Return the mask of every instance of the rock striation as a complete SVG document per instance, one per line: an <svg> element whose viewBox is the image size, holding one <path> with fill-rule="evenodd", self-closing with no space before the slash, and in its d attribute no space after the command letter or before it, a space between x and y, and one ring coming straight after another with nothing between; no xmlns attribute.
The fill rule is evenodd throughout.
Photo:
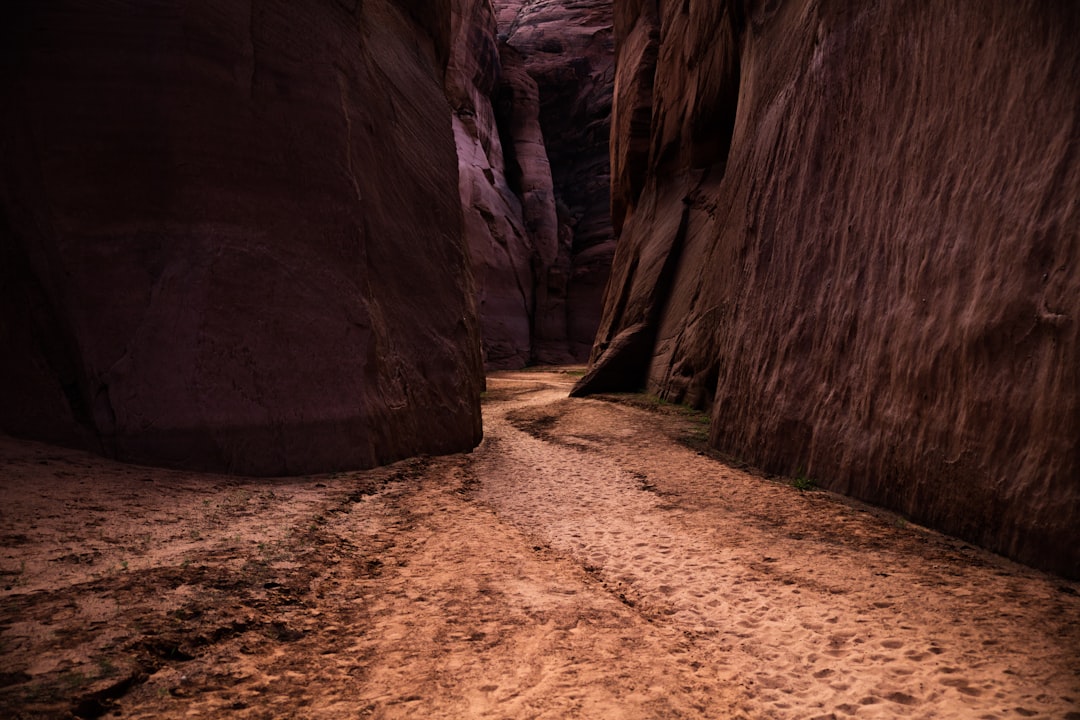
<svg viewBox="0 0 1080 720"><path fill-rule="evenodd" d="M822 485L887 507L1011 557L1074 577L1080 576L1080 311L1080 85L1080 9L1069 3L1007 2L933 6L904 2L853 5L822 0L665 3L631 0L615 5L617 61L612 133L613 221L620 238L589 372L574 392L641 388L712 411L711 445L774 472L809 475Z"/></svg>
<svg viewBox="0 0 1080 720"><path fill-rule="evenodd" d="M453 46L446 90L453 108L466 231L476 279L485 358L488 368L515 368L531 363L562 363L586 359L599 321L601 297L613 251L609 206L607 142L613 72L613 48L610 0L579 3L455 0Z"/></svg>
<svg viewBox="0 0 1080 720"><path fill-rule="evenodd" d="M292 474L371 466L411 455L469 450L480 438L479 394L483 382L470 272L462 237L456 154L443 80L451 49L450 0L289 3L283 0L225 3L187 0L118 6L75 0L44 4L19 0L2 13L0 256L0 425L7 433L84 447L127 461L254 475Z"/></svg>

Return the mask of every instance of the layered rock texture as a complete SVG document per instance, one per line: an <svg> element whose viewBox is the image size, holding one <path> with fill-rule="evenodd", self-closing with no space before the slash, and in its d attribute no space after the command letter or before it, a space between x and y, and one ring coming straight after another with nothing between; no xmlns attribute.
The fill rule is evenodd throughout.
<svg viewBox="0 0 1080 720"><path fill-rule="evenodd" d="M482 382L478 334L457 186L457 160L443 82L451 44L450 0L291 3L284 0L221 3L199 0L111 5L81 0L40 3L22 0L2 10L0 297L0 426L9 433L86 447L124 460L247 474L286 474L375 465L420 452L435 453L470 449L480 438L479 393Z"/></svg>
<svg viewBox="0 0 1080 720"><path fill-rule="evenodd" d="M616 4L617 68L612 145L614 225L621 235L590 370L575 392L641 388L712 411L711 443L718 449L773 471L810 476L825 487L858 496L1015 558L1073 576L1080 575L1080 84L1080 8L1065 2L889 3L850 4L825 0L660 3L632 0Z"/></svg>
<svg viewBox="0 0 1080 720"><path fill-rule="evenodd" d="M585 360L594 337L613 247L609 208L607 144L613 72L611 0L580 3L460 0L455 3L453 52L447 80L460 163L461 195L477 286L486 365L490 368L515 368L531 363L556 363Z"/></svg>
<svg viewBox="0 0 1080 720"><path fill-rule="evenodd" d="M460 194L464 217L464 233L472 260L483 339L484 363L491 368L521 368L531 360L532 339L531 322L534 306L534 238L526 227L522 199L509 181L499 126L492 103L502 75L493 9L490 0L458 0L454 3L452 52L446 84L459 163Z"/></svg>

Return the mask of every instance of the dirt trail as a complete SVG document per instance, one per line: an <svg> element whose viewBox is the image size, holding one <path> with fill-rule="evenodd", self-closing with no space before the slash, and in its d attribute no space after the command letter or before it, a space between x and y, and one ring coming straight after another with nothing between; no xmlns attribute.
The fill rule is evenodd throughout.
<svg viewBox="0 0 1080 720"><path fill-rule="evenodd" d="M493 375L485 407L485 442L471 455L415 460L373 471L284 480L245 480L119 465L71 451L0 438L0 717L120 717L628 718L1080 718L1080 585L1028 569L827 493L807 492L730 467L672 439L701 433L694 417L671 409L658 413L598 400L566 399L572 377L560 372Z"/></svg>

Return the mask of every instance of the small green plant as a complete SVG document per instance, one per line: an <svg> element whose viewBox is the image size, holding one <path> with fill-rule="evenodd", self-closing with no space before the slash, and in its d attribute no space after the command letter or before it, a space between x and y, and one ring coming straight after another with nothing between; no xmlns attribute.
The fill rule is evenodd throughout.
<svg viewBox="0 0 1080 720"><path fill-rule="evenodd" d="M705 443L708 441L711 423L711 418L707 415L692 408L686 408L681 412L689 421L689 428L687 433L691 439L700 443Z"/></svg>
<svg viewBox="0 0 1080 720"><path fill-rule="evenodd" d="M26 584L26 565L25 560L20 560L19 570L15 571L8 571L1 574L5 575L9 575L13 578L9 585L4 586L4 590L10 590L11 587L22 586Z"/></svg>
<svg viewBox="0 0 1080 720"><path fill-rule="evenodd" d="M57 679L57 683L66 690L72 690L81 687L87 683L87 678L82 672L76 671L67 671L59 675Z"/></svg>
<svg viewBox="0 0 1080 720"><path fill-rule="evenodd" d="M808 491L813 489L817 486L814 480L802 474L801 474L792 481L792 486L799 491Z"/></svg>
<svg viewBox="0 0 1080 720"><path fill-rule="evenodd" d="M115 676L117 673L117 668L108 658L100 658L97 662L99 672L98 677L101 678L109 678Z"/></svg>

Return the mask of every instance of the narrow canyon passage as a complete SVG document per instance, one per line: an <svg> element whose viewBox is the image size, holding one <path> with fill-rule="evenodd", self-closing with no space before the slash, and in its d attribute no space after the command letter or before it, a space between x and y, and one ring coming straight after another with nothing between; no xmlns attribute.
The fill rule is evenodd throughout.
<svg viewBox="0 0 1080 720"><path fill-rule="evenodd" d="M683 634L689 645L686 654L699 682L738 691L739 705L749 717L997 717L1080 714L1080 601L1049 579L950 539L820 492L805 493L728 467L676 443L654 417L635 408L565 399L566 384L520 373L489 379L489 394L500 401L485 416L488 439L477 454L478 498L501 518L580 566L653 625Z"/></svg>
<svg viewBox="0 0 1080 720"><path fill-rule="evenodd" d="M471 454L418 459L371 471L279 480L249 480L121 465L80 453L4 438L1 457L4 592L0 597L0 714L12 717L91 717L118 711L121 717L520 718L1012 718L1080 718L1080 586L989 555L879 511L734 469L675 440L701 431L700 421L674 407L655 412L597 399L567 399L573 377L565 372L516 372L488 377L484 443Z"/></svg>

